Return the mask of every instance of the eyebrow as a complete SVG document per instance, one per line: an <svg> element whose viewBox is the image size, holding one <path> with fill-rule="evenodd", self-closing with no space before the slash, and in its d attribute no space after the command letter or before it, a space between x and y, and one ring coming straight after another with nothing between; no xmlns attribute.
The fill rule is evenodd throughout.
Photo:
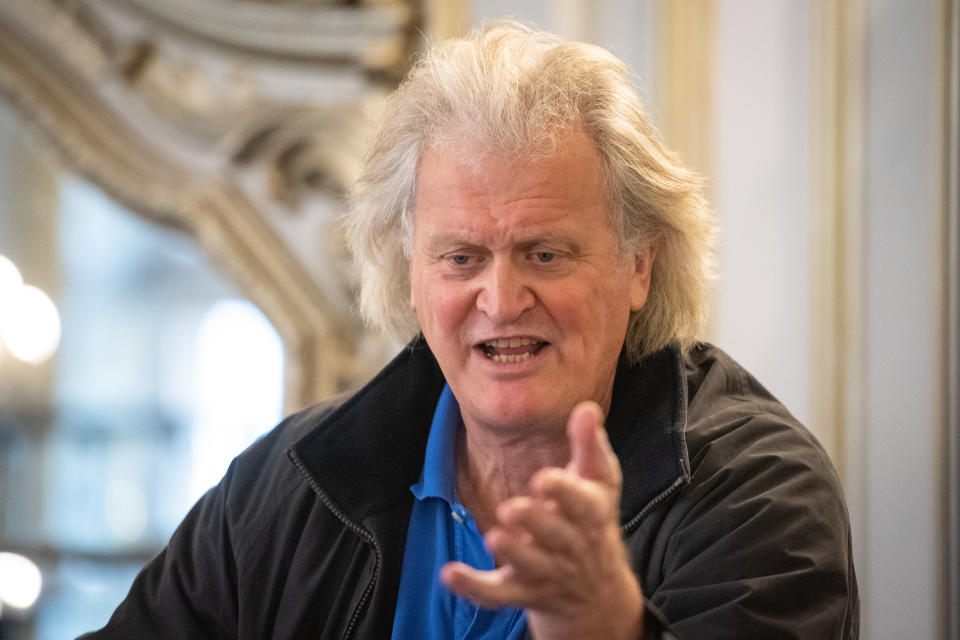
<svg viewBox="0 0 960 640"><path fill-rule="evenodd" d="M443 234L430 238L425 248L428 254L432 254L441 253L454 247L475 248L480 246L471 242L460 236L452 234Z"/></svg>
<svg viewBox="0 0 960 640"><path fill-rule="evenodd" d="M519 240L515 244L523 248L528 248L539 244L552 245L560 245L575 253L580 250L580 243L572 236L551 231L533 235L529 238ZM429 239L425 249L430 254L442 253L453 248L472 249L482 248L483 246L457 234L442 234Z"/></svg>

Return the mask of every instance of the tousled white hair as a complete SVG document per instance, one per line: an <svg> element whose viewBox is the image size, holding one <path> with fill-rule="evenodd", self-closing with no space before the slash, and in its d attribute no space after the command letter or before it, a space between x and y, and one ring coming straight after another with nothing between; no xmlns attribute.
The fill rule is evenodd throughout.
<svg viewBox="0 0 960 640"><path fill-rule="evenodd" d="M632 312L626 338L627 353L634 359L672 344L687 348L699 339L708 313L712 275L714 223L703 196L701 180L658 141L625 65L604 49L581 43L571 43L513 22L500 21L461 39L440 42L429 49L389 98L375 128L345 221L346 235L360 274L360 310L364 317L398 341L407 341L419 332L418 320L409 305L409 265L419 161L426 149L463 150L464 158L489 154L526 161L564 151L557 145L564 131L580 130L592 141L600 155L611 220L625 257L655 247L656 253L647 302L641 310Z"/></svg>

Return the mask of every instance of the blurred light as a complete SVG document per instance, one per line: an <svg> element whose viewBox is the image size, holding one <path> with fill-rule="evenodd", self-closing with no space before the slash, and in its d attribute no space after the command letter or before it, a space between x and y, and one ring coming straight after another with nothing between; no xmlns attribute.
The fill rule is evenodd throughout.
<svg viewBox="0 0 960 640"><path fill-rule="evenodd" d="M196 388L197 412L193 435L194 462L192 470L191 493L197 496L220 479L231 459L245 448L264 431L274 426L282 415L283 369L283 344L276 331L259 309L246 300L223 300L214 304L203 317L197 339L196 363L197 379Z"/></svg>
<svg viewBox="0 0 960 640"><path fill-rule="evenodd" d="M55 306L47 294L40 289L30 285L24 285L11 298L11 306L1 319L3 323L0 330L7 347L14 356L27 363L38 364L51 356L59 344L61 329L59 315Z"/></svg>
<svg viewBox="0 0 960 640"><path fill-rule="evenodd" d="M148 510L146 498L141 488L135 484L122 480L112 479L107 486L105 498L105 518L107 526L116 538L126 543L134 543L142 537L146 529L148 517Z"/></svg>
<svg viewBox="0 0 960 640"><path fill-rule="evenodd" d="M14 608L23 609L31 607L37 600L41 591L42 581L41 573L36 564L29 559L21 555L8 552L0 552L0 601Z"/></svg>
<svg viewBox="0 0 960 640"><path fill-rule="evenodd" d="M16 266L11 260L0 254L0 357L2 357L2 330L5 316L9 315L14 305L14 298L18 296L23 284L22 276Z"/></svg>

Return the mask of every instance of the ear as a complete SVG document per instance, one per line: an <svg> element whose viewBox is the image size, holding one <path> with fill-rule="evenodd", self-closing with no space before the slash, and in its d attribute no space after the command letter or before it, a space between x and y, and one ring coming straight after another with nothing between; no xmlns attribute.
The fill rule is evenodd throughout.
<svg viewBox="0 0 960 640"><path fill-rule="evenodd" d="M642 308L646 302L648 296L652 273L653 264L655 259L657 246L651 242L642 252L635 255L635 260L633 278L631 284L630 294L631 310L636 311Z"/></svg>

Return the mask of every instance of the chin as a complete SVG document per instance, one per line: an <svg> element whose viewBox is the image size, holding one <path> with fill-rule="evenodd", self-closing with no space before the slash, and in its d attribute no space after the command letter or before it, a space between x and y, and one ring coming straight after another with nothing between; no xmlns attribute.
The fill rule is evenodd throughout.
<svg viewBox="0 0 960 640"><path fill-rule="evenodd" d="M481 411L489 423L497 425L502 429L514 431L526 428L552 426L565 430L566 421L570 409L561 409L557 403L521 402L516 402L516 398L510 398L505 402L483 405Z"/></svg>

